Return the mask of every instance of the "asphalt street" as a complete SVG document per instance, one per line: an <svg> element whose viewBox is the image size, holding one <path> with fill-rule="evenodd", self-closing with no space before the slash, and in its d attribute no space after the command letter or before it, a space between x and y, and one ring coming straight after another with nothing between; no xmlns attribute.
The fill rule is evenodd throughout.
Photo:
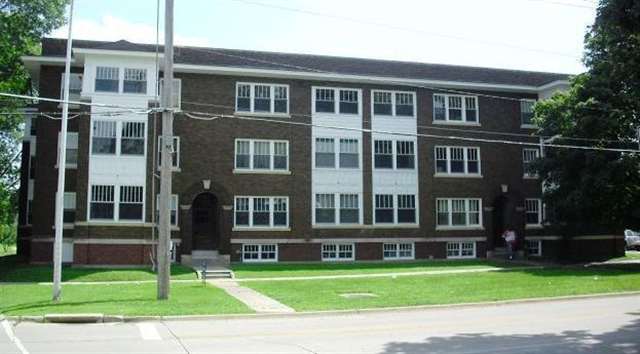
<svg viewBox="0 0 640 354"><path fill-rule="evenodd" d="M83 325L22 323L10 325L4 321L0 337L0 353L189 353L520 353L568 354L595 353L640 353L640 295L514 304L341 314L303 315L232 319L163 321Z"/></svg>

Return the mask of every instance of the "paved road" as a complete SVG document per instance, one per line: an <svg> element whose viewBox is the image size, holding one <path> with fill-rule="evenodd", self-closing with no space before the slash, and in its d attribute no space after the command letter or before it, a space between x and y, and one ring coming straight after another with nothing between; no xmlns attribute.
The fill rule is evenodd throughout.
<svg viewBox="0 0 640 354"><path fill-rule="evenodd" d="M431 309L372 313L265 318L79 325L21 323L12 329L28 353L363 353L542 353L546 354L619 353L629 354L640 353L640 295L630 296L479 307ZM23 353L11 341L5 332L0 337L0 353Z"/></svg>

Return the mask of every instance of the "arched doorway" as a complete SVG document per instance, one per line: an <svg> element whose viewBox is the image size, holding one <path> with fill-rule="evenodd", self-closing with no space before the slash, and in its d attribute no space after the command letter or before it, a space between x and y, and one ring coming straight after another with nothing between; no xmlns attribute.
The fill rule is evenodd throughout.
<svg viewBox="0 0 640 354"><path fill-rule="evenodd" d="M192 250L218 250L218 202L216 197L210 193L200 193L194 200L192 206Z"/></svg>

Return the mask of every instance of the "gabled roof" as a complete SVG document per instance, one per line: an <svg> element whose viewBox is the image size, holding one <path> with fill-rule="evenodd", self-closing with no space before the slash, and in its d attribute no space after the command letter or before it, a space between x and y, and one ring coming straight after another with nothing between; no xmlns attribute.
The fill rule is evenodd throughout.
<svg viewBox="0 0 640 354"><path fill-rule="evenodd" d="M174 48L176 64L184 64L274 70L308 72L326 72L349 75L387 77L420 80L431 80L518 86L542 86L556 81L567 80L570 74L538 72L424 63L342 57L229 49L190 47L177 47ZM74 40L73 47L78 48L117 51L156 52L155 44L139 44L122 40L113 42L78 40ZM43 38L42 43L42 56L65 56L66 39ZM159 52L163 52L163 46L159 46Z"/></svg>

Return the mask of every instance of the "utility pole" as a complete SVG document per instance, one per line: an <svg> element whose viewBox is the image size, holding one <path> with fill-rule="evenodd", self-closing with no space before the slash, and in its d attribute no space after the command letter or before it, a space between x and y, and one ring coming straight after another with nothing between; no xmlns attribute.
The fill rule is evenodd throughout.
<svg viewBox="0 0 640 354"><path fill-rule="evenodd" d="M174 4L173 0L165 0L165 37L163 82L161 99L162 117L162 132L160 182L159 213L158 226L159 236L157 250L158 265L157 282L157 298L161 300L168 299L170 291L170 241L171 237L170 220L170 202L172 179L173 122L173 68L173 20Z"/></svg>
<svg viewBox="0 0 640 354"><path fill-rule="evenodd" d="M55 235L53 251L53 277L52 300L58 302L61 297L62 254L63 232L63 219L64 197L65 175L66 156L67 134L68 107L69 93L70 67L72 48L72 22L74 1L71 0L69 14L69 23L66 54L64 83L64 87L62 107L61 130L59 140L58 165L58 169L57 190L55 204L55 225L54 227Z"/></svg>

